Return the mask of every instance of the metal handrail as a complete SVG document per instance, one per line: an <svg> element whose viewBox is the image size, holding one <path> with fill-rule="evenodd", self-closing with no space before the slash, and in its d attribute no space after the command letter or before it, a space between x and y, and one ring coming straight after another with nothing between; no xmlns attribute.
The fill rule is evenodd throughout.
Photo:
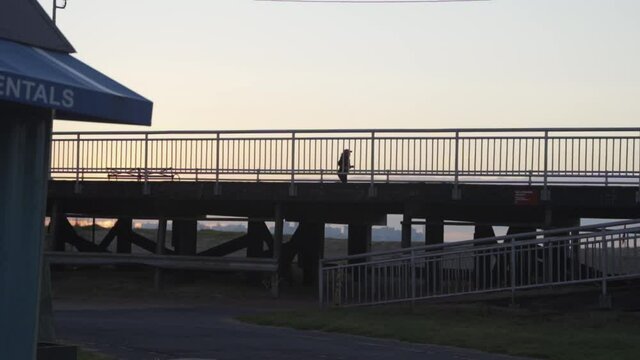
<svg viewBox="0 0 640 360"><path fill-rule="evenodd" d="M202 181L245 181L249 178L258 181L290 181L293 186L296 182L312 180L324 181L326 174L337 173L336 161L343 149L354 150L350 174L364 176L354 180L371 183L396 181L421 182L437 180L455 183L484 183L501 182L548 186L554 184L617 185L640 186L640 128L473 128L469 129L353 129L177 131L121 132L57 132L53 134L51 165L53 179L67 179L71 173L77 181L104 180L109 169L141 168L145 169L172 168L183 180Z"/></svg>
<svg viewBox="0 0 640 360"><path fill-rule="evenodd" d="M245 130L165 130L143 131L62 131L54 132L54 135L107 135L112 134L117 135L172 134L250 134L278 133L283 134L297 133L301 134L306 133L368 133L372 132L379 133L453 133L457 132L464 133L476 133L525 132L640 132L640 127L592 127L576 128L572 127L540 128L535 127L531 128L436 128L432 129L418 128L354 129L271 129Z"/></svg>
<svg viewBox="0 0 640 360"><path fill-rule="evenodd" d="M606 231L613 231L609 227L625 226L635 224L640 224L640 219L634 219L630 220L626 220L588 225L552 229L506 235L447 243L439 244L426 245L394 250L371 252L365 254L361 254L328 258L321 259L321 263L326 263L362 259L367 259L375 257L390 256L407 253L413 253L421 251L430 253L436 251L465 246L482 245L489 243L510 240L517 241L519 245L525 242L518 239L529 239L533 237L548 237L552 235L562 234L577 231L590 231L595 230L595 232L602 233ZM544 241L544 239L537 239L536 242ZM631 228L624 230L627 232L631 231Z"/></svg>
<svg viewBox="0 0 640 360"><path fill-rule="evenodd" d="M602 299L606 303L608 281L640 278L640 219L562 229L552 232L537 232L469 241L442 246L431 246L429 252L424 247L409 249L403 253L391 252L365 254L361 257L346 257L320 263L319 274L319 299L321 305L348 306L368 305L413 301L443 297L509 291L514 300L516 291L553 286L566 286L596 282L601 284ZM544 238L530 238L535 234L543 234ZM526 237L517 242L515 237Z"/></svg>
<svg viewBox="0 0 640 360"><path fill-rule="evenodd" d="M544 245L548 243L554 243L565 242L568 240L575 240L594 237L594 233L572 235L541 239L533 239L515 242L515 244L510 243L501 243L491 244L481 243L474 247L467 241L455 242L457 246L453 246L449 248L444 248L422 251L424 252L411 252L402 256L393 257L371 260L368 263L382 264L396 262L411 259L419 259L436 258L464 253L471 251L478 252L495 250L508 249L513 246L520 247L524 247L532 245ZM624 234L640 234L640 225L629 229L605 230L597 233L597 236L608 236ZM323 262L323 269L329 269L339 267L350 267L361 266L363 263L353 263L349 264L346 259L342 259L343 264L335 264L336 261L329 261ZM371 252L369 258L374 257ZM367 258L366 254L362 257Z"/></svg>

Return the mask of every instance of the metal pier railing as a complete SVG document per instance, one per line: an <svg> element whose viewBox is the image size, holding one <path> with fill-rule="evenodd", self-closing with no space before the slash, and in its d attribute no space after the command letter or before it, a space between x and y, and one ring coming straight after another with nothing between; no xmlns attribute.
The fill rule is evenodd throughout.
<svg viewBox="0 0 640 360"><path fill-rule="evenodd" d="M640 277L640 220L625 221L504 236L437 245L327 259L321 260L319 275L319 295L321 306L351 306L406 302L443 297L506 291L514 294L518 290L585 283L599 283L605 295L608 281Z"/></svg>
<svg viewBox="0 0 640 360"><path fill-rule="evenodd" d="M537 128L533 129L447 129L325 130L108 132L59 132L54 134L52 144L51 175L53 179L85 180L172 181L261 181L311 182L337 181L337 160L344 149L352 150L350 180L369 183L400 181L404 182L445 181L456 183L509 183L545 185L553 184L640 185L640 128Z"/></svg>

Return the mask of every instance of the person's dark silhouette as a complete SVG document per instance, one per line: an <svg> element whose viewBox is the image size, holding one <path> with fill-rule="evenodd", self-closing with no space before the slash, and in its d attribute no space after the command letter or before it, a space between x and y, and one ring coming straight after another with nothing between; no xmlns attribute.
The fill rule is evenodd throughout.
<svg viewBox="0 0 640 360"><path fill-rule="evenodd" d="M352 151L348 149L344 149L338 161L338 176L342 183L347 183L347 176L350 169L355 167L351 165L350 158Z"/></svg>

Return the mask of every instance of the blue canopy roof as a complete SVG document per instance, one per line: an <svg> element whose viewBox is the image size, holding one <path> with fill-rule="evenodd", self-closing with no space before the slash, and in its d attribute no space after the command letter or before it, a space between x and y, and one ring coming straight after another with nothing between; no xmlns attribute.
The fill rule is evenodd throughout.
<svg viewBox="0 0 640 360"><path fill-rule="evenodd" d="M150 125L153 103L68 54L29 46L0 38L0 100L47 108L56 109L56 119L108 122L139 125Z"/></svg>

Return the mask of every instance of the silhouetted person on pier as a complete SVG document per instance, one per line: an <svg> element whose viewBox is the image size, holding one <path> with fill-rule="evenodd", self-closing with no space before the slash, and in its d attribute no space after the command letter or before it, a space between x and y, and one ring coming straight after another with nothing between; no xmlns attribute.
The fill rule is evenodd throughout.
<svg viewBox="0 0 640 360"><path fill-rule="evenodd" d="M350 158L352 151L348 149L344 149L338 161L338 176L342 183L347 183L347 176L350 169L355 167L351 165Z"/></svg>

